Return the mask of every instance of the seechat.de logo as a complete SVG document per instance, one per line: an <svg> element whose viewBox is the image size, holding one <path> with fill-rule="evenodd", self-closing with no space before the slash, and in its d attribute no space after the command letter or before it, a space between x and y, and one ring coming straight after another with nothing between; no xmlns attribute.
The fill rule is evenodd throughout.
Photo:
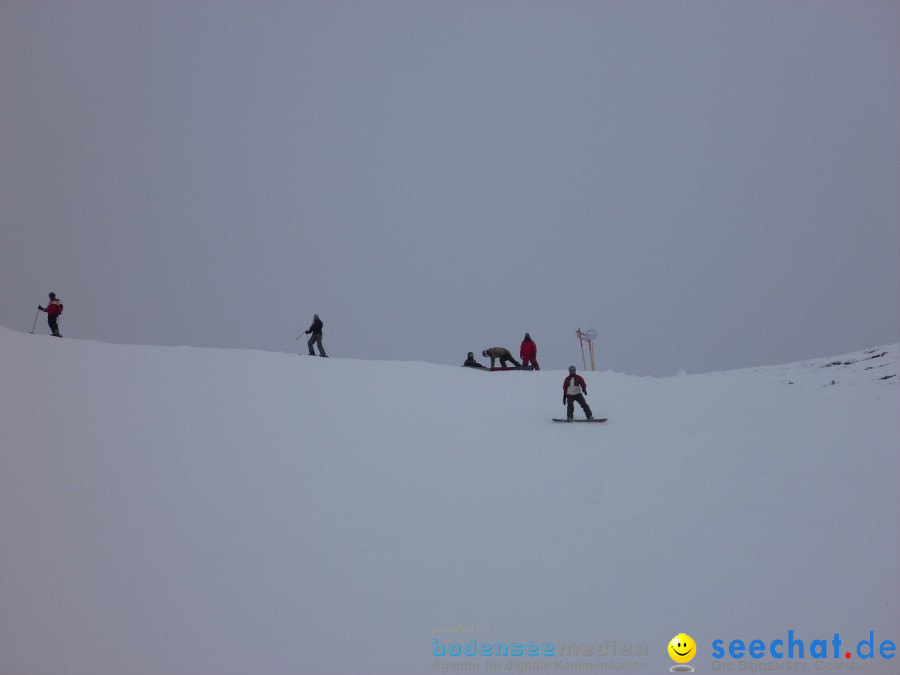
<svg viewBox="0 0 900 675"><path fill-rule="evenodd" d="M870 630L867 637L845 641L838 632L829 638L806 639L790 629L786 637L767 641L762 639L713 639L712 646L713 670L734 670L737 663L741 670L752 669L753 662L771 659L777 662L800 660L813 660L825 663L822 667L827 670L861 670L883 665L878 663L895 659L896 647L894 641L876 639L875 630ZM834 665L837 660L843 665Z"/></svg>

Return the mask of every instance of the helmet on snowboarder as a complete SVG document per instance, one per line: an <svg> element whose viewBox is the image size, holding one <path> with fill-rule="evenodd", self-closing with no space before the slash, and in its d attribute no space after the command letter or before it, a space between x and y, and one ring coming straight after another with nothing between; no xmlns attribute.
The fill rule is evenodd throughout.
<svg viewBox="0 0 900 675"><path fill-rule="evenodd" d="M576 367L573 365L569 367L568 371L571 373L575 373L576 371Z"/></svg>
<svg viewBox="0 0 900 675"><path fill-rule="evenodd" d="M467 358L474 358L474 356L473 352L469 352L468 351Z"/></svg>

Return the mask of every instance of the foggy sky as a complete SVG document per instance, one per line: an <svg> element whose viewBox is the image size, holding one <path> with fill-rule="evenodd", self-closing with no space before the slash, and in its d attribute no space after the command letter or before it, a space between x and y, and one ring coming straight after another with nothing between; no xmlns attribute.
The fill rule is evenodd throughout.
<svg viewBox="0 0 900 675"><path fill-rule="evenodd" d="M900 340L900 3L869 1L441 2L184 2L149 0L110 2L0 0L0 326L30 331L37 307L54 290L66 305L60 328L65 336L114 342L306 351L298 336L318 312L325 323L324 345L332 356L461 364L467 351L507 345L515 354L526 330L536 339L543 368L581 364L575 329L596 328L598 368L653 375L720 370L831 355Z"/></svg>

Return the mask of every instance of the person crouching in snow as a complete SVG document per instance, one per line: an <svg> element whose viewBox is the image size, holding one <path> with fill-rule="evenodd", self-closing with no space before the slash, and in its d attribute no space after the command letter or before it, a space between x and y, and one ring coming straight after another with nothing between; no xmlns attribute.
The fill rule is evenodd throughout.
<svg viewBox="0 0 900 675"><path fill-rule="evenodd" d="M531 338L529 333L526 333L523 341L520 347L520 355L522 359L522 365L525 366L532 365L534 370L540 370L539 366L536 360L537 348L536 344Z"/></svg>
<svg viewBox="0 0 900 675"><path fill-rule="evenodd" d="M495 368L495 362L498 358L500 361L501 367L507 367L507 362L511 362L517 367L521 367L520 363L514 359L512 355L508 349L501 347L494 347L483 350L482 355L485 357L489 357L491 362L491 368Z"/></svg>
<svg viewBox="0 0 900 675"><path fill-rule="evenodd" d="M58 319L63 310L63 306L60 300L57 298L55 293L49 292L49 305L45 308L39 305L38 309L47 313L48 324L51 330L53 336L62 337L62 336L59 332L58 323Z"/></svg>
<svg viewBox="0 0 900 675"><path fill-rule="evenodd" d="M577 401L585 413L587 419L593 419L591 410L585 400L586 390L586 382L581 376L576 374L576 370L575 366L569 366L569 375L565 378L563 386L564 390L564 402L567 406L567 420L573 420L574 410L574 403Z"/></svg>

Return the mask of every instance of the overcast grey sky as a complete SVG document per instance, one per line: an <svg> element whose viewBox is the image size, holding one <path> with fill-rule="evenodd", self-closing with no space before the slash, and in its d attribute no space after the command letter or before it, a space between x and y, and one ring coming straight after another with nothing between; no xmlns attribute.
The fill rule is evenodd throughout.
<svg viewBox="0 0 900 675"><path fill-rule="evenodd" d="M516 352L526 330L536 339L544 368L581 363L575 329L595 327L599 368L654 375L717 370L822 357L900 339L900 3L871 1L547 1L183 2L147 0L112 2L0 0L0 325L26 332L50 289L67 305L60 327L65 336L118 342L306 351L296 337L318 312L325 322L325 346L333 356L420 360L461 365L466 353L501 344Z"/></svg>

